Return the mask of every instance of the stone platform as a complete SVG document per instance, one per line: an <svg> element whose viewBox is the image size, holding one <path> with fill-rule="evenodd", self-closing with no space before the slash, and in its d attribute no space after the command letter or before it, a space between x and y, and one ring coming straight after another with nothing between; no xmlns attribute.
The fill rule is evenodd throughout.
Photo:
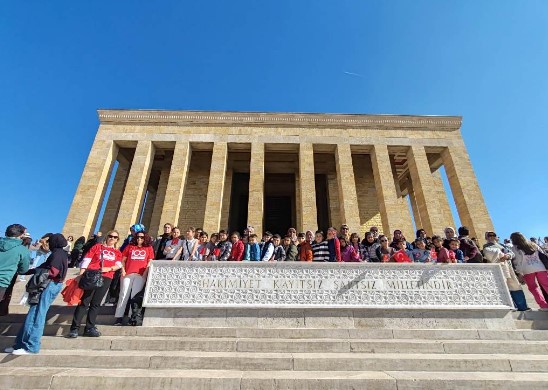
<svg viewBox="0 0 548 390"><path fill-rule="evenodd" d="M328 322L317 322L314 326L308 316L301 325L294 322L232 326L204 326L206 317L196 317L194 323L148 327L113 327L114 311L112 307L102 307L99 319L103 337L70 339L63 337L68 331L73 308L67 307L58 298L50 309L40 354L17 357L0 353L0 389L190 389L255 390L308 389L312 390L335 389L512 389L545 390L548 385L548 331L535 329L548 329L548 313L534 312L514 314L515 329L488 329L479 322L472 328L466 318L450 327L435 330L429 322L416 323L414 328L401 323L388 327L361 327L345 322L333 326ZM25 285L17 282L10 316L0 318L0 348L11 345L27 309L17 304ZM402 309L374 309L388 323L388 316ZM325 309L312 309L327 315ZM227 308L225 312L243 309ZM191 310L179 307L172 310Z"/></svg>
<svg viewBox="0 0 548 390"><path fill-rule="evenodd" d="M515 325L510 312L512 302L499 266L495 264L465 264L459 265L332 263L220 262L187 262L155 261L152 265L144 301L147 307L146 326L180 326L268 328L279 327L304 328L410 328L513 329Z"/></svg>

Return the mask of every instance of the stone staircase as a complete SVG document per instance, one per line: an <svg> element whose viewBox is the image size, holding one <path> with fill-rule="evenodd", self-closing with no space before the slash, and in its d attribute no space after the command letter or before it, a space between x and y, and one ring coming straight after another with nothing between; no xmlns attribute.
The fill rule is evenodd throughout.
<svg viewBox="0 0 548 390"><path fill-rule="evenodd" d="M118 327L102 325L103 338L89 338L67 339L62 336L67 333L73 309L65 306L59 300L51 307L40 354L21 356L0 354L0 389L7 389L214 389L270 389L515 389L548 389L548 331L543 330L548 322L548 314L536 311L516 314L517 330L462 329L382 329L348 327L344 328L301 328L137 327ZM27 309L18 304L25 283L17 283L10 315L0 319L0 348L10 346ZM113 307L103 307L98 320L103 324L113 324Z"/></svg>

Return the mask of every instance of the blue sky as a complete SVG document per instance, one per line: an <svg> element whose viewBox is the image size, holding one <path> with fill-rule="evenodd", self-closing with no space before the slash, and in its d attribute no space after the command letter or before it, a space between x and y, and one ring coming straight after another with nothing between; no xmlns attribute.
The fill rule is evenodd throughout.
<svg viewBox="0 0 548 390"><path fill-rule="evenodd" d="M462 132L497 232L504 237L516 229L530 236L548 235L548 213L545 206L548 192L547 128L548 122L548 1L475 0L281 1L102 1L86 2L64 1L47 2L36 1L4 1L0 3L0 111L2 184L0 227L17 222L26 225L35 237L62 228L98 125L96 108L131 108L451 115L464 116Z"/></svg>

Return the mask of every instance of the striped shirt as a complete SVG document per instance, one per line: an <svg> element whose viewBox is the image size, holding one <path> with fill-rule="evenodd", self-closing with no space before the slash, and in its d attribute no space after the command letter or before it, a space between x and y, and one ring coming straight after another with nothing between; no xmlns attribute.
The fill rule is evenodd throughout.
<svg viewBox="0 0 548 390"><path fill-rule="evenodd" d="M327 241L323 241L319 243L315 242L312 243L313 261L329 261L329 255L330 257L328 243Z"/></svg>

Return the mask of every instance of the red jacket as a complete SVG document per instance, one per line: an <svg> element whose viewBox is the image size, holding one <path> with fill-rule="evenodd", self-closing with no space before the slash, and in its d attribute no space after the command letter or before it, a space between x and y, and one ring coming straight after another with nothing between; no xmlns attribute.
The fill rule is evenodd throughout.
<svg viewBox="0 0 548 390"><path fill-rule="evenodd" d="M229 260L234 261L242 261L244 257L244 253L245 249L244 244L242 240L238 240L237 242L232 245L231 253L230 256Z"/></svg>

